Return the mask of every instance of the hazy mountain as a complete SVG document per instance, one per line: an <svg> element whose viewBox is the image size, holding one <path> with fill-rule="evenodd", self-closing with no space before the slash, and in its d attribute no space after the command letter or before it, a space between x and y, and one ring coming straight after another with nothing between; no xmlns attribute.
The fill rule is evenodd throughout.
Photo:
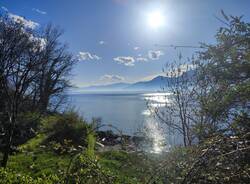
<svg viewBox="0 0 250 184"><path fill-rule="evenodd" d="M162 86L163 87L167 85L165 84L170 80L172 79L167 77L162 76L158 76L152 79L153 80L145 81L137 82L132 84L125 88L125 89L130 90L151 90L155 91L156 90L160 90Z"/></svg>
<svg viewBox="0 0 250 184"><path fill-rule="evenodd" d="M77 89L78 92L84 91L155 91L160 90L162 86L166 85L167 80L169 80L171 79L166 77L160 76L158 76L153 79L148 81L142 81L134 83L117 83L106 85L97 85L80 88Z"/></svg>
<svg viewBox="0 0 250 184"><path fill-rule="evenodd" d="M157 91L162 89L162 87L166 87L166 86L167 83L171 83L172 79L173 78L161 76L158 76L148 81L142 81L134 83L118 83L106 85L98 85L86 87L78 89L78 91ZM185 73L184 74L184 75L191 76L193 75L194 71L189 71Z"/></svg>
<svg viewBox="0 0 250 184"><path fill-rule="evenodd" d="M129 86L131 84L127 83L114 83L116 84L101 85L96 85L87 87L81 88L83 90L92 91L96 91L100 90L99 91L103 90L107 91L105 90L121 90Z"/></svg>

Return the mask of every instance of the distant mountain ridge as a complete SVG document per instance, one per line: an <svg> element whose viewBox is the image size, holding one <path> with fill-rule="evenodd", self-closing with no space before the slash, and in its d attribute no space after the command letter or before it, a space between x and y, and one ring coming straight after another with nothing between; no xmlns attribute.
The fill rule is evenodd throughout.
<svg viewBox="0 0 250 184"><path fill-rule="evenodd" d="M120 90L125 88L129 86L131 84L127 83L113 83L115 84L102 85L98 85L90 86L82 88L80 89L87 90L111 90L109 89L116 90Z"/></svg>
<svg viewBox="0 0 250 184"><path fill-rule="evenodd" d="M157 76L151 80L145 81L141 81L134 83L117 83L105 85L96 85L87 87L79 88L78 90L86 92L84 91L157 91L162 89L162 87L166 87L167 82L168 83L171 83L173 79L170 77L161 76ZM194 74L193 70L191 70L189 71L184 73L183 75L187 75L190 76Z"/></svg>
<svg viewBox="0 0 250 184"><path fill-rule="evenodd" d="M166 86L167 82L168 82L172 79L171 78L162 76L158 76L152 79L153 80L145 81L137 82L130 85L125 89L132 90L159 90L163 87Z"/></svg>

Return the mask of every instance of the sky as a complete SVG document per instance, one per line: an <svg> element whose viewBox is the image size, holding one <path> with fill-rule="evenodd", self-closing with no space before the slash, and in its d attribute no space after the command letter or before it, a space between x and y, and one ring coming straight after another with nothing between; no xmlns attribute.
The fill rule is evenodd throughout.
<svg viewBox="0 0 250 184"><path fill-rule="evenodd" d="M221 8L227 14L240 16L244 15L244 20L250 22L250 0L142 0L0 0L1 12L6 12L14 19L19 19L22 17L32 29L40 29L50 22L65 31L60 41L67 43L69 47L69 51L79 60L72 72L71 80L73 84L79 87L120 82L133 82L152 79L154 76L160 75L164 65L176 59L180 52L184 58L192 56L198 49L191 49L164 47L164 45L189 45L198 46L201 42L211 44L215 42L214 36L216 32L222 24L216 17L223 18L220 12Z"/></svg>

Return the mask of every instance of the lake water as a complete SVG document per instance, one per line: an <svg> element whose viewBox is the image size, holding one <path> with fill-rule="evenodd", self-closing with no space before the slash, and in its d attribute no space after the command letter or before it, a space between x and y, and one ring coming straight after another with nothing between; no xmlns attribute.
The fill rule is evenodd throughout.
<svg viewBox="0 0 250 184"><path fill-rule="evenodd" d="M155 146L155 150L160 149L156 145L166 139L165 134L161 125L153 116L148 107L163 107L168 100L167 96L170 94L164 93L92 93L90 94L74 94L70 96L70 100L71 104L85 119L89 120L93 117L100 117L103 124L111 124L116 127L124 133L131 135L135 134L139 131L146 130L146 135L151 138L155 140L156 144Z"/></svg>
<svg viewBox="0 0 250 184"><path fill-rule="evenodd" d="M96 93L90 94L75 94L70 96L70 102L85 118L89 120L93 117L101 117L104 124L111 124L122 130L123 132L128 134L132 134L138 130L143 125L149 114L148 113L147 102L152 98L161 95L158 93L104 93L100 94ZM154 103L157 105L157 98Z"/></svg>

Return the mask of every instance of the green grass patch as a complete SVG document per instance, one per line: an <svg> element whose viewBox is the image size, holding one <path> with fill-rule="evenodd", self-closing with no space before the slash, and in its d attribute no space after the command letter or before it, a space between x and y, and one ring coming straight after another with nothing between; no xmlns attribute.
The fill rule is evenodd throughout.
<svg viewBox="0 0 250 184"><path fill-rule="evenodd" d="M39 151L32 152L26 153L20 153L11 156L9 161L8 164L8 168L10 168L18 172L31 175L36 177L44 175L57 174L59 175L63 173L66 169L70 161L70 156L65 155L61 155L59 156L52 152L48 151L44 152L39 150Z"/></svg>
<svg viewBox="0 0 250 184"><path fill-rule="evenodd" d="M58 155L51 150L50 150L44 145L42 145L43 141L48 137L44 134L38 134L38 135L24 144L19 147L20 152L16 153L15 154L10 156L8 163L8 168L10 168L16 172L24 174L27 174L33 177L39 177L43 175L62 174L66 169L70 161L70 155Z"/></svg>
<svg viewBox="0 0 250 184"><path fill-rule="evenodd" d="M107 168L112 172L116 174L121 178L125 178L130 180L136 183L142 183L147 180L148 173L150 173L153 169L154 163L155 165L155 160L148 156L143 154L133 153L128 153L124 151L109 151L107 152L99 153L98 155L100 159L100 164L104 166L103 167Z"/></svg>
<svg viewBox="0 0 250 184"><path fill-rule="evenodd" d="M31 151L36 149L40 147L38 146L41 146L42 142L48 137L44 134L38 134L37 136L31 139L26 143L20 146L19 145L19 150L22 151Z"/></svg>

